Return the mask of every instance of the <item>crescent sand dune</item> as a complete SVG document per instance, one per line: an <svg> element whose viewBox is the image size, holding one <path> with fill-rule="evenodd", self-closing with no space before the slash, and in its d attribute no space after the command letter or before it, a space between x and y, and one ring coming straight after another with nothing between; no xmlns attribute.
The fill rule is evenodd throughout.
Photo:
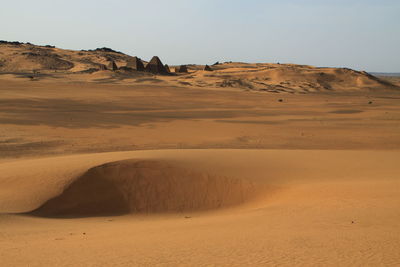
<svg viewBox="0 0 400 267"><path fill-rule="evenodd" d="M312 265L335 266L351 265L374 266L396 266L399 260L400 238L398 234L400 171L400 151L341 151L317 150L208 150L164 150L103 153L16 160L0 163L0 227L2 235L0 242L2 263L6 265L106 265L112 262L116 265L193 265L200 266L212 263L219 266ZM209 200L202 199L202 194L209 194ZM25 216L10 214L25 212Z"/></svg>

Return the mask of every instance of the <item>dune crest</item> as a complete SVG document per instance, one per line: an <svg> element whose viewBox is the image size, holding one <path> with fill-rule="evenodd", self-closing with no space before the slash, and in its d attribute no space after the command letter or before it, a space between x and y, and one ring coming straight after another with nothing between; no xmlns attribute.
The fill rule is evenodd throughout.
<svg viewBox="0 0 400 267"><path fill-rule="evenodd" d="M260 186L256 186L252 182L240 179L225 177L186 169L166 161L148 160L125 160L105 164L89 169L86 173L75 180L65 188L61 195L51 199L31 213L43 217L62 216L75 216L116 215L132 213L155 213L176 212L209 210L229 207L242 204L256 197L261 190Z"/></svg>

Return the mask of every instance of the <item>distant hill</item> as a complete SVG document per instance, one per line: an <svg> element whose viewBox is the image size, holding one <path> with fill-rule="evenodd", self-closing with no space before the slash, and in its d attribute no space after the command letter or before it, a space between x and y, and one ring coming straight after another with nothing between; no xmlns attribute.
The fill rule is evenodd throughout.
<svg viewBox="0 0 400 267"><path fill-rule="evenodd" d="M105 47L92 50L83 50L79 51L60 49L49 45L43 46L39 46L27 43L0 41L0 71L2 72L53 71L76 72L92 70L103 70L112 60L119 66L125 66L132 57L123 53Z"/></svg>
<svg viewBox="0 0 400 267"><path fill-rule="evenodd" d="M58 81L79 79L79 81L127 84L142 83L155 83L182 87L227 88L278 93L282 92L293 93L301 93L327 91L342 91L366 89L374 89L399 88L394 85L398 83L392 79L380 78L367 73L345 68L324 68L305 65L287 64L227 62L212 65L208 71L204 71L204 65L188 65L188 73L175 73L165 77L147 72L137 71L129 67L129 63L136 59L131 56L106 47L89 50L80 50L80 51L61 49L50 45L40 46L27 43L0 41L0 74L18 74L22 77L35 81L49 77L57 78Z"/></svg>

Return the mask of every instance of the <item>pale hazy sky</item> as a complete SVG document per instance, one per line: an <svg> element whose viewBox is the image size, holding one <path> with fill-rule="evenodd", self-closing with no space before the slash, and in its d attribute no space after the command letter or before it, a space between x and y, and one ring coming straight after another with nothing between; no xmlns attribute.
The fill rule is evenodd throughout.
<svg viewBox="0 0 400 267"><path fill-rule="evenodd" d="M165 63L172 64L194 63L203 64L221 61L270 62L285 62L323 66L349 67L360 70L390 72L400 72L400 0L196 0L107 0L0 0L0 39L11 41L15 40L37 44L49 44L68 49L91 49L104 46L146 59L158 54Z"/></svg>

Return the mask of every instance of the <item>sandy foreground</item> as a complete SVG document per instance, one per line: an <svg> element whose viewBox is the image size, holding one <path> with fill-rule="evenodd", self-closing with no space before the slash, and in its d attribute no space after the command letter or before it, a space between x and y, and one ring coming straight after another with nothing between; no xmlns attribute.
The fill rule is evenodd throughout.
<svg viewBox="0 0 400 267"><path fill-rule="evenodd" d="M228 177L251 180L256 186L265 186L262 196L256 199L251 199L235 207L209 212L183 211L138 215L87 217L83 214L70 218L46 218L27 215L1 215L1 259L7 265L117 265L217 265L232 266L277 264L282 265L332 265L394 266L399 263L400 240L398 226L400 197L398 193L400 188L399 152L268 150L170 150L158 151L104 153L17 161L0 165L1 173L0 209L4 212L22 212L32 210L45 200L59 194L64 185L91 167L124 159L171 161L176 165L203 173L214 174L217 178ZM211 186L200 190L213 192ZM155 198L163 198L162 191Z"/></svg>
<svg viewBox="0 0 400 267"><path fill-rule="evenodd" d="M333 91L303 94L281 93L277 94L222 88L166 86L161 83L122 84L46 79L33 81L8 75L0 75L0 265L9 266L327 266L400 266L400 94L396 91Z"/></svg>
<svg viewBox="0 0 400 267"><path fill-rule="evenodd" d="M245 179L264 189L259 197L245 201L239 205L211 211L190 210L150 213L138 215L104 216L87 217L85 213L66 218L51 215L51 210L43 215L1 215L1 259L7 265L110 265L193 265L242 266L265 265L396 266L399 262L400 239L398 223L399 219L400 187L399 152L268 150L179 150L105 153L15 161L0 165L1 173L0 209L4 212L24 212L34 209L47 199L59 194L63 187L91 167L126 159L162 161L221 179L229 177L233 179ZM211 184L199 189L210 198L218 195ZM162 200L168 192L160 192L152 197ZM234 191L234 185L225 182L221 188L229 187ZM164 179L171 179L164 167ZM171 194L168 198L179 198L179 194ZM197 201L187 196L186 201Z"/></svg>

